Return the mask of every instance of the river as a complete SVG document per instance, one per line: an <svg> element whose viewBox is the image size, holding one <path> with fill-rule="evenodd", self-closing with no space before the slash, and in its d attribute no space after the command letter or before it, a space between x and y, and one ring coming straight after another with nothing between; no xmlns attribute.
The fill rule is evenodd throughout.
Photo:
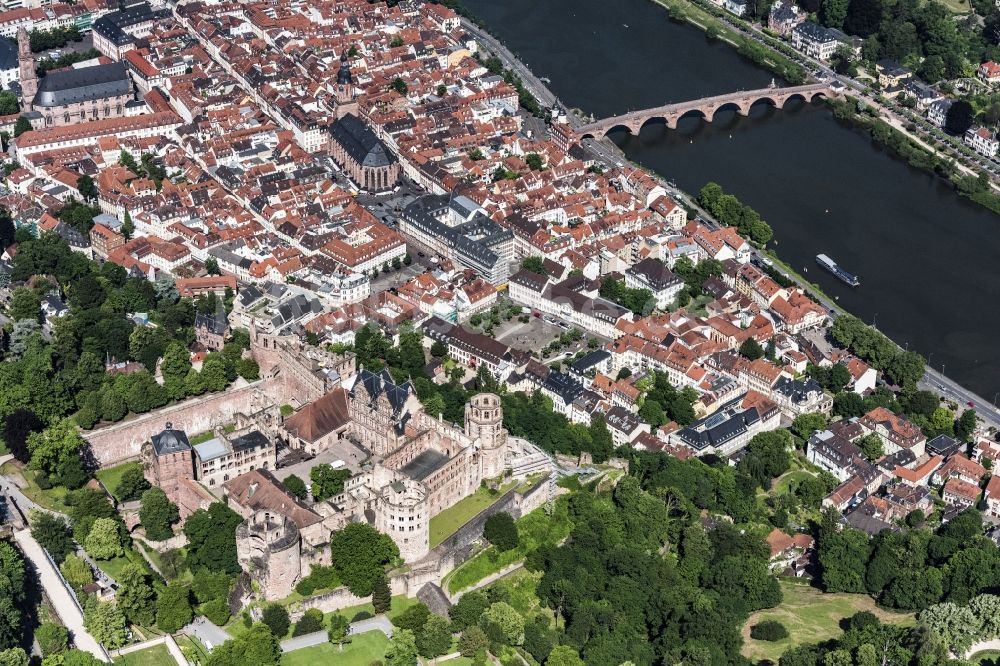
<svg viewBox="0 0 1000 666"><path fill-rule="evenodd" d="M837 122L825 105L796 103L781 111L762 105L754 106L748 119L723 110L712 125L690 116L681 120L677 131L648 124L636 138L623 131L611 135L629 158L673 180L692 195L711 180L759 211L774 229L773 245L781 258L820 286L846 308L908 348L924 353L930 365L991 401L1000 391L1000 298L1000 217L957 196L946 183L897 159L875 146L862 130ZM710 41L695 27L670 21L663 9L646 0L465 0L465 5L538 75L551 79L550 87L565 104L601 118L625 111L768 85L772 75L745 60L727 45ZM818 267L813 257L823 252L860 277L861 287L852 290Z"/></svg>

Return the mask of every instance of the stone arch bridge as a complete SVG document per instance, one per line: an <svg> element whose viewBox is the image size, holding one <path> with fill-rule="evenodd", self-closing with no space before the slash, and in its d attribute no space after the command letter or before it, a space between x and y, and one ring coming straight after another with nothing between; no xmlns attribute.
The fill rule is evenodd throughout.
<svg viewBox="0 0 1000 666"><path fill-rule="evenodd" d="M740 115L747 116L755 103L766 102L780 109L791 99L798 98L810 103L817 96L831 97L836 94L827 83L816 83L784 88L770 87L756 90L742 91L647 109L630 112L580 125L576 129L581 138L593 137L600 138L617 127L624 127L636 136L644 125L653 120L663 120L668 128L675 129L680 118L689 114L700 114L707 122L711 122L718 111L727 108L734 108Z"/></svg>

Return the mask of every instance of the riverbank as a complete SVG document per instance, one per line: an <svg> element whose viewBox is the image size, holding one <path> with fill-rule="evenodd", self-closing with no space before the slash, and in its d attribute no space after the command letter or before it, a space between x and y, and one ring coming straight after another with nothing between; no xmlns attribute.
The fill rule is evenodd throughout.
<svg viewBox="0 0 1000 666"><path fill-rule="evenodd" d="M740 55L755 64L764 68L793 85L804 84L808 78L808 73L804 68L776 50L764 46L748 38L728 25L714 12L708 6L704 7L686 0L651 0L655 4L664 7L670 19L680 22L687 22L703 31L709 39L717 39L726 43L735 48Z"/></svg>
<svg viewBox="0 0 1000 666"><path fill-rule="evenodd" d="M943 158L937 151L883 120L871 106L865 106L860 112L853 96L838 100L826 100L833 110L834 117L839 121L853 123L865 129L873 142L914 167L938 176L952 185L956 193L995 213L1000 214L1000 198L991 186L989 178L984 174L974 175L969 169L962 169L964 175L960 174L954 161Z"/></svg>

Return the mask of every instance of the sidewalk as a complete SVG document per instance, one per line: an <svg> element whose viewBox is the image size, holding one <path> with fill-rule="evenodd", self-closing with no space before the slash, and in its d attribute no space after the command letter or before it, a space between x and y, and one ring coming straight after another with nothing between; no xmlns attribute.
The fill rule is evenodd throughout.
<svg viewBox="0 0 1000 666"><path fill-rule="evenodd" d="M14 533L15 539L27 559L31 561L37 570L41 584L61 620L71 634L75 647L90 653L103 662L110 662L111 660L102 645L88 633L83 624L83 614L75 598L67 588L54 565L42 548L31 535L29 530L22 530Z"/></svg>
<svg viewBox="0 0 1000 666"><path fill-rule="evenodd" d="M349 631L349 635L363 634L372 631L380 631L385 634L387 638L392 638L393 626L386 616L381 615L351 623ZM281 648L283 652L290 652L322 644L328 642L328 635L325 630L287 639L281 642Z"/></svg>

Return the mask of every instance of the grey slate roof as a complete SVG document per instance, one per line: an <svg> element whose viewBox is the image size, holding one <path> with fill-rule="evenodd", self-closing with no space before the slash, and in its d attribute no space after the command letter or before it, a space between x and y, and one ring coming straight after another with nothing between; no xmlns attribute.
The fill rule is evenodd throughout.
<svg viewBox="0 0 1000 666"><path fill-rule="evenodd" d="M353 397L358 386L364 386L373 405L384 392L395 415L400 415L410 394L411 386L409 380L400 384L396 384L388 370L384 369L377 374L362 368L358 374L358 378L351 392Z"/></svg>
<svg viewBox="0 0 1000 666"><path fill-rule="evenodd" d="M661 291L682 283L682 278L674 273L660 260L653 258L646 258L632 266L626 271L636 277L641 279L655 291Z"/></svg>
<svg viewBox="0 0 1000 666"><path fill-rule="evenodd" d="M415 200L403 209L402 215L410 224L429 236L444 239L449 246L455 249L456 257L462 264L490 275L496 265L502 258L500 252L505 244L513 243L513 233L482 213L474 209L475 203L463 196L452 198L446 195L426 195ZM452 209L460 216L468 221L451 227L442 220L447 214L448 209Z"/></svg>
<svg viewBox="0 0 1000 666"><path fill-rule="evenodd" d="M151 442L157 455L166 455L186 451L192 449L185 431L173 429L168 422L165 429L158 434L151 437Z"/></svg>
<svg viewBox="0 0 1000 666"><path fill-rule="evenodd" d="M93 23L92 30L117 46L125 45L134 41L134 37L126 31L126 28L146 22L164 18L170 15L170 9L153 10L148 2L141 2L107 14Z"/></svg>
<svg viewBox="0 0 1000 666"><path fill-rule="evenodd" d="M365 123L349 112L340 118L329 127L330 134L337 143L342 146L349 156L358 163L366 167L372 167L387 166L395 162L395 158L385 145Z"/></svg>
<svg viewBox="0 0 1000 666"><path fill-rule="evenodd" d="M8 39L0 39L0 70L18 69L18 64L17 47L15 43Z"/></svg>
<svg viewBox="0 0 1000 666"><path fill-rule="evenodd" d="M213 315L198 312L194 324L195 328L204 328L215 335L224 336L228 328L228 323L225 317L217 317Z"/></svg>
<svg viewBox="0 0 1000 666"><path fill-rule="evenodd" d="M38 91L32 102L34 107L53 107L114 97L131 94L131 83L123 63L115 62L109 64L54 72L50 73L39 81Z"/></svg>

